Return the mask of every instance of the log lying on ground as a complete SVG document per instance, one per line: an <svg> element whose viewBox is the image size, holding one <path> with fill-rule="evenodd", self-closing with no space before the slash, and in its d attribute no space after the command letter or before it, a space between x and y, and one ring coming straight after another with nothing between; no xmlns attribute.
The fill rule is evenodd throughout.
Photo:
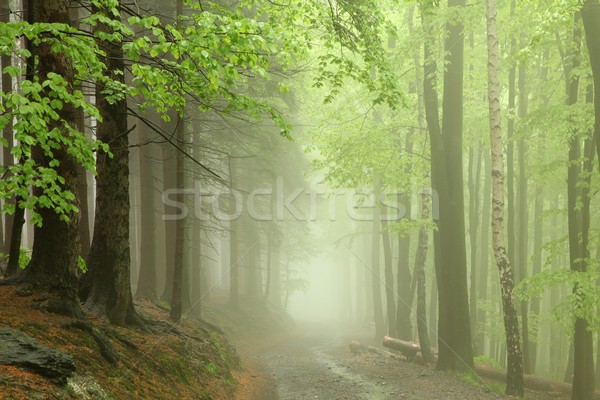
<svg viewBox="0 0 600 400"><path fill-rule="evenodd" d="M527 389L545 392L557 392L567 394L571 394L572 388L572 384L557 381L534 375L524 375L524 384ZM405 341L391 337L385 336L383 342L383 346L389 348L399 351L410 360L418 362L423 362L420 352L420 347L418 343ZM486 365L476 364L475 371L479 376L503 382L506 382L506 370L496 369L490 367ZM595 395L595 399L600 399L600 391L596 391Z"/></svg>
<svg viewBox="0 0 600 400"><path fill-rule="evenodd" d="M383 346L399 351L410 360L414 360L420 351L420 347L418 343L406 341L394 338L387 336L385 336L383 340Z"/></svg>
<svg viewBox="0 0 600 400"><path fill-rule="evenodd" d="M406 360L406 358L390 352L372 346L364 345L356 341L352 341L349 346L350 350L353 354L358 354L367 352L388 357L397 360Z"/></svg>

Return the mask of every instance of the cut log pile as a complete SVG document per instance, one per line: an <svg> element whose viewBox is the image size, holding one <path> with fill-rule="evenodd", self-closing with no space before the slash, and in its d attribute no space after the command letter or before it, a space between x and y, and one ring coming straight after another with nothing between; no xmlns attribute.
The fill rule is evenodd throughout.
<svg viewBox="0 0 600 400"><path fill-rule="evenodd" d="M557 392L566 394L570 394L572 389L572 385L567 383L556 381L542 377L533 375L524 375L524 384L527 389L546 392ZM408 360L416 362L423 363L421 355L419 343L405 341L387 336L385 336L383 342L383 346L400 352ZM481 377L506 382L506 370L496 369L486 365L475 364L475 372ZM596 391L595 398L600 400L600 391ZM434 349L434 354L437 358L437 354Z"/></svg>

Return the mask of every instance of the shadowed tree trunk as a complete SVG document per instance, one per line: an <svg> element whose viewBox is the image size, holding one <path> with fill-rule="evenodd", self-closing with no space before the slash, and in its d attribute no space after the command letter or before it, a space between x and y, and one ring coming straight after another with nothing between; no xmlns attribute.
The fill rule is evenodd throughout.
<svg viewBox="0 0 600 400"><path fill-rule="evenodd" d="M129 147L127 119L127 100L109 101L103 92L108 89L99 83L96 88L96 98L97 106L102 117L102 122L98 124L97 133L98 139L109 145L112 158L105 153L98 153L96 185L97 189L94 232L88 259L88 265L92 283L90 294L86 301L86 308L97 314L107 317L111 323L120 325L141 323L133 306L130 279L129 217L130 213L129 190ZM99 44L108 53L104 61L107 66L107 72L115 81L124 82L124 66L122 50L118 44L103 41ZM96 29L107 32L110 28L105 25L99 25Z"/></svg>
<svg viewBox="0 0 600 400"><path fill-rule="evenodd" d="M184 252L185 230L185 219L182 216L175 221L171 221L175 224L176 229L174 241L175 247L173 273L172 284L173 282L171 303L170 318L173 322L179 322L181 318L183 309L183 291L184 280ZM176 188L175 201L180 204L184 204L184 156L181 151L177 151L176 156ZM178 118L178 122L176 130L177 142L181 145L184 141L184 122L182 118Z"/></svg>
<svg viewBox="0 0 600 400"><path fill-rule="evenodd" d="M589 216L589 189L584 185L583 189L578 189L579 181L581 148L580 150L579 132L572 132L569 136L568 200L569 253L571 270L578 272L585 272L587 268L585 260L589 258L588 241L590 214ZM591 400L594 396L595 381L592 332L588 331L587 321L578 317L575 321L575 332L573 342L573 385L572 400ZM586 36L594 78L595 85L599 84L596 73L600 73L599 69L594 69L594 62L600 62L600 54L595 52L599 47L597 39L589 36L599 33L597 25L600 20L600 6L597 1L587 0L581 14L586 32ZM578 19L576 15L573 37L573 49L568 60L565 60L565 81L567 92L567 105L577 104L579 86L579 76L573 72L580 66L580 54L581 32L578 25ZM595 130L590 137L586 140L584 169L586 175L591 173L593 150L593 138L598 132L598 114L596 114ZM579 209L578 201L583 202L583 208ZM588 100L591 101L591 91L588 95ZM597 86L594 95L599 94ZM595 102L598 108L598 98ZM574 291L579 290L575 286Z"/></svg>
<svg viewBox="0 0 600 400"><path fill-rule="evenodd" d="M43 290L47 290L55 295L47 303L48 311L73 316L81 316L81 308L77 295L78 257L80 253L78 222L77 215L71 215L68 222L61 220L54 210L40 207L37 211L43 219L43 226L35 226L35 237L31 261L27 269L27 280ZM46 80L50 73L58 74L68 82L73 82L74 72L70 59L63 54L52 52L50 44L42 43L35 49L38 60L38 73L41 81ZM70 24L69 1L63 0L49 1L36 1L34 9L35 21L41 22ZM66 147L53 150L54 156L60 163L55 170L64 180L62 188L69 191L77 196L77 165L74 159L68 155ZM67 102L62 109L57 111L61 119L74 126L75 120L73 106ZM48 166L49 161L41 149L37 148L33 150L33 156L39 165ZM48 128L64 129L52 122Z"/></svg>
<svg viewBox="0 0 600 400"><path fill-rule="evenodd" d="M523 396L524 392L523 379L523 364L517 314L513 296L513 272L504 245L504 172L503 149L501 130L500 95L498 48L498 43L496 29L496 0L487 0L487 37L488 59L488 86L489 120L492 164L492 222L493 246L500 277L502 304L506 337L507 357L507 379L506 394L511 395Z"/></svg>
<svg viewBox="0 0 600 400"><path fill-rule="evenodd" d="M11 118L6 124L2 133L3 138L6 140L6 147L3 147L3 166L6 168L14 162L14 158L11 153L13 145L13 122ZM5 230L0 229L0 235L2 239L2 252L8 254L10 249L13 216L5 213L4 218L5 223L3 227L0 219L0 227ZM6 23L10 21L10 0L2 0L0 3L0 23ZM8 93L12 91L13 79L8 73L2 73L1 83L3 92ZM7 55L3 55L0 59L2 69L10 66L12 62L11 57ZM5 107L4 100L2 106Z"/></svg>

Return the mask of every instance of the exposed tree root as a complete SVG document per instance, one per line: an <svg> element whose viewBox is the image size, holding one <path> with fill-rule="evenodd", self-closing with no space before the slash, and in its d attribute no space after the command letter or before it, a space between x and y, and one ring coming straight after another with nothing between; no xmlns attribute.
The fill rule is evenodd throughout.
<svg viewBox="0 0 600 400"><path fill-rule="evenodd" d="M119 360L119 356L117 352L110 342L109 338L99 328L95 328L91 323L81 320L75 319L70 322L63 325L63 327L68 328L73 328L82 330L90 334L94 339L98 345L101 353L105 360L112 364L116 364Z"/></svg>

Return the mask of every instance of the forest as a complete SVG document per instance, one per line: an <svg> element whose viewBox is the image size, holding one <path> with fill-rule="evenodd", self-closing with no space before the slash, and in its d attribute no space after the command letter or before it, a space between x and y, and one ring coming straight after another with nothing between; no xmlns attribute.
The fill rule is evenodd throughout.
<svg viewBox="0 0 600 400"><path fill-rule="evenodd" d="M76 389L49 398L172 398L146 386L110 388L173 338L185 348L171 362L182 368L192 354L202 375L223 378L226 391L182 392L175 398L298 399L302 391L320 398L393 399L411 387L396 369L418 364L430 381L407 398L437 398L433 391L457 385L453 399L517 398L590 400L600 398L600 213L600 31L600 0L234 0L0 0L0 160L0 398L28 398L13 368L11 338L17 328L44 345L56 345L76 361L69 374L92 375L78 350L86 333L100 349L98 363L124 372L97 392L77 397ZM266 377L262 389L240 398L244 365L259 365L251 377ZM321 389L294 380L316 380L322 367L333 384ZM377 375L394 387L386 392L367 374L381 362ZM236 371L228 339L241 350L241 371ZM359 380L360 395L332 385ZM213 345L210 362L202 358L202 343ZM197 382L191 370L172 379ZM319 360L308 362L303 351Z"/></svg>

